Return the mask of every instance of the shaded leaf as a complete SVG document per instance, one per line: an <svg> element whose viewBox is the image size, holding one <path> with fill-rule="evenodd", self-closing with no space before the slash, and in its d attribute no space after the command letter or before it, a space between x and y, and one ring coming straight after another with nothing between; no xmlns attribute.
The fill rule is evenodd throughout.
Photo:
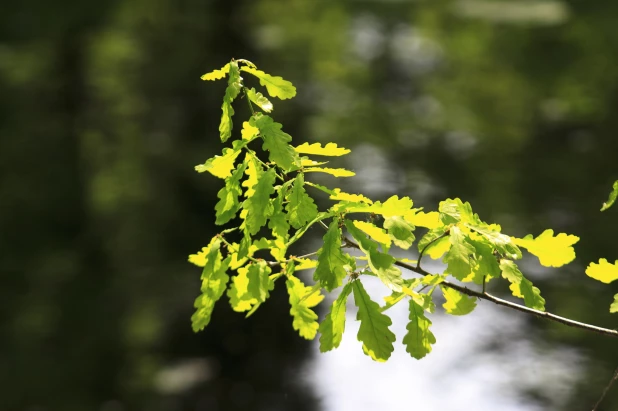
<svg viewBox="0 0 618 411"><path fill-rule="evenodd" d="M409 305L409 319L410 321L406 327L407 332L403 339L403 342L406 347L406 350L413 358L420 359L426 356L432 349L432 344L435 344L436 340L434 335L429 328L432 323L425 315L423 308L413 300L411 298Z"/></svg>
<svg viewBox="0 0 618 411"><path fill-rule="evenodd" d="M476 299L472 297L467 296L456 290L448 287L442 286L441 289L446 300L443 307L448 314L455 315L464 315L468 314L473 311L476 306Z"/></svg>
<svg viewBox="0 0 618 411"><path fill-rule="evenodd" d="M249 234L254 235L259 231L261 227L265 225L268 217L272 215L273 207L270 201L270 196L275 190L273 186L275 179L275 170L271 168L259 176L258 182L253 188L254 194L243 202L243 208L247 213L245 219L245 225Z"/></svg>
<svg viewBox="0 0 618 411"><path fill-rule="evenodd" d="M476 264L474 258L475 250L473 246L466 241L466 237L458 226L453 226L450 230L449 241L451 245L443 260L447 265L447 272L460 280L465 279L472 271Z"/></svg>
<svg viewBox="0 0 618 411"><path fill-rule="evenodd" d="M288 203L286 207L288 220L291 226L297 229L303 226L308 222L314 219L318 215L318 210L313 200L306 192L304 186L304 176L302 173L298 173L294 181L292 188L287 197Z"/></svg>
<svg viewBox="0 0 618 411"><path fill-rule="evenodd" d="M246 168L246 163L241 163L230 177L226 178L225 185L217 194L218 198L220 199L215 206L216 214L216 219L215 224L221 225L227 223L230 219L234 218L241 206L241 205L237 198L243 193L239 182L243 175Z"/></svg>
<svg viewBox="0 0 618 411"><path fill-rule="evenodd" d="M262 148L269 152L269 160L285 171L290 171L294 168L299 166L300 162L300 158L289 143L293 138L289 135L281 130L282 125L273 121L271 117L267 115L262 115L258 113L251 118L250 124L258 128L264 141Z"/></svg>
<svg viewBox="0 0 618 411"><path fill-rule="evenodd" d="M409 249L413 243L415 239L413 232L415 228L414 226L406 221L401 217L397 216L387 217L384 223L384 228L388 230L388 234L397 246L403 249Z"/></svg>
<svg viewBox="0 0 618 411"><path fill-rule="evenodd" d="M343 252L341 248L341 232L338 219L333 219L326 233L323 238L323 245L318 252L318 264L313 276L314 280L319 281L326 290L331 291L341 285L343 280L347 274L346 265L350 265L350 257Z"/></svg>
<svg viewBox="0 0 618 411"><path fill-rule="evenodd" d="M225 92L222 107L222 115L219 127L221 141L224 142L231 136L233 125L232 118L235 112L232 106L232 103L239 93L242 88L242 81L237 63L232 61L229 65L228 85Z"/></svg>
<svg viewBox="0 0 618 411"><path fill-rule="evenodd" d="M539 288L533 286L532 282L525 278L517 266L513 261L505 259L500 260L500 268L502 272L502 276L510 282L511 284L510 288L514 296L524 299L524 303L528 307L542 311L545 309L545 300L541 297Z"/></svg>

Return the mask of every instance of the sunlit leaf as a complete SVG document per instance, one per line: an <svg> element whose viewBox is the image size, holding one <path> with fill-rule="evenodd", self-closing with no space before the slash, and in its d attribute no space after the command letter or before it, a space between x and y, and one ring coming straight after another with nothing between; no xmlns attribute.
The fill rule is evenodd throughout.
<svg viewBox="0 0 618 411"><path fill-rule="evenodd" d="M545 307L545 300L540 294L540 290L536 287L527 279L523 275L516 264L512 260L502 259L500 262L500 268L502 272L502 276L511 283L510 289L515 297L523 298L526 306L537 310L544 311Z"/></svg>
<svg viewBox="0 0 618 411"><path fill-rule="evenodd" d="M443 260L447 265L447 272L460 280L465 279L472 271L475 265L474 257L475 251L474 247L469 243L459 227L453 226L450 231L449 241L451 245Z"/></svg>
<svg viewBox="0 0 618 411"><path fill-rule="evenodd" d="M441 215L435 211L427 213L420 211L409 215L405 217L407 221L416 226L425 227L431 229L435 229L443 225L442 224L439 217Z"/></svg>
<svg viewBox="0 0 618 411"><path fill-rule="evenodd" d="M612 192L611 192L607 201L603 203L601 210L602 211L604 211L610 208L614 203L618 197L618 180L614 182Z"/></svg>
<svg viewBox="0 0 618 411"><path fill-rule="evenodd" d="M374 240L381 244L383 244L390 248L391 241L391 237L386 233L386 231L378 227L371 223L363 221L356 221L356 220L352 222L356 227L362 231Z"/></svg>
<svg viewBox="0 0 618 411"><path fill-rule="evenodd" d="M259 262L250 264L248 267L247 277L249 281L248 290L255 299L260 303L265 301L269 295L269 277L271 270L264 260Z"/></svg>
<svg viewBox="0 0 618 411"><path fill-rule="evenodd" d="M355 303L358 308L357 319L360 323L360 327L356 338L363 343L363 351L375 361L384 362L389 358L394 349L393 344L396 338L394 334L388 328L392 323L391 319L381 312L378 304L372 301L360 281L358 280L352 282Z"/></svg>
<svg viewBox="0 0 618 411"><path fill-rule="evenodd" d="M247 211L245 219L246 228L250 235L254 235L259 231L261 227L265 225L268 218L272 215L273 207L270 201L270 196L275 190L273 186L275 179L275 170L271 168L267 171L260 175L257 183L253 188L254 194L243 202L243 209Z"/></svg>
<svg viewBox="0 0 618 411"><path fill-rule="evenodd" d="M617 293L614 297L614 301L610 306L610 313L617 313L618 311L618 295Z"/></svg>
<svg viewBox="0 0 618 411"><path fill-rule="evenodd" d="M276 198L271 201L273 205L273 211L267 226L272 230L273 236L281 239L286 242L289 237L289 232L290 226L283 207L284 199L287 193L287 187L281 187Z"/></svg>
<svg viewBox="0 0 618 411"><path fill-rule="evenodd" d="M345 254L341 248L341 232L338 219L333 219L326 233L323 238L323 245L318 252L318 264L314 274L314 280L319 281L326 290L331 291L341 285L343 280L347 274L346 265L350 265L350 257Z"/></svg>
<svg viewBox="0 0 618 411"><path fill-rule="evenodd" d="M256 92L255 88L247 89L247 95L251 102L252 102L265 112L269 113L273 110L273 106L271 102L260 92Z"/></svg>
<svg viewBox="0 0 618 411"><path fill-rule="evenodd" d="M196 332L203 329L209 324L214 306L225 291L229 278L226 272L230 261L229 257L223 260L220 250L221 241L217 239L211 242L206 256L206 260L201 277L202 282L201 291L201 295L196 299L194 305L197 311L191 316L193 330Z"/></svg>
<svg viewBox="0 0 618 411"><path fill-rule="evenodd" d="M426 356L432 349L432 344L435 344L436 340L434 335L429 328L432 323L425 315L423 308L413 300L411 298L409 305L409 322L406 328L408 332L406 334L403 339L403 342L406 347L406 350L413 358L420 359Z"/></svg>
<svg viewBox="0 0 618 411"><path fill-rule="evenodd" d="M590 277L604 283L610 283L618 279L618 260L613 264L609 263L605 258L599 260L599 263L590 263L585 272Z"/></svg>
<svg viewBox="0 0 618 411"><path fill-rule="evenodd" d="M337 200L355 202L363 202L369 204L374 203L370 199L362 195L358 194L351 194L343 192L339 188L335 188L330 194L330 199Z"/></svg>
<svg viewBox="0 0 618 411"><path fill-rule="evenodd" d="M324 296L319 293L313 292L312 287L306 287L297 277L290 276L286 282L291 307L290 312L293 318L293 328L299 332L300 336L309 340L314 338L317 332L319 325L317 321L319 316L310 308L314 307L322 301ZM306 296L311 293L309 297Z"/></svg>
<svg viewBox="0 0 618 411"><path fill-rule="evenodd" d="M324 173L332 175L336 177L351 177L356 174L352 171L341 168L334 168L312 167L308 167L302 170L306 173L313 172L317 172Z"/></svg>
<svg viewBox="0 0 618 411"><path fill-rule="evenodd" d="M244 195L248 198L252 196L256 192L253 188L258 182L258 176L263 173L262 167L257 160L247 153L244 161L247 165L245 173L247 175L247 179L242 183L242 187L247 187Z"/></svg>
<svg viewBox="0 0 618 411"><path fill-rule="evenodd" d="M296 89L292 83L278 76L272 76L260 70L250 67L244 66L240 69L253 75L259 79L261 85L266 87L268 94L272 97L276 97L282 100L292 98L296 95Z"/></svg>
<svg viewBox="0 0 618 411"><path fill-rule="evenodd" d="M346 304L348 297L352 290L352 283L348 283L343 288L337 299L333 303L329 312L319 326L319 332L321 333L320 342L320 352L326 352L336 348L340 345L345 328L346 312Z"/></svg>
<svg viewBox="0 0 618 411"><path fill-rule="evenodd" d="M307 154L327 156L342 156L350 152L350 150L342 147L338 147L336 143L327 143L324 147L319 143L310 144L304 143L294 148L297 153L302 154Z"/></svg>
<svg viewBox="0 0 618 411"><path fill-rule="evenodd" d="M195 170L200 173L208 171L216 177L224 179L231 176L235 161L240 153L240 150L229 148L223 148L223 156L216 155L208 160L203 164L195 166Z"/></svg>
<svg viewBox="0 0 618 411"><path fill-rule="evenodd" d="M285 171L289 171L300 165L300 158L289 143L293 138L289 135L281 130L282 126L280 123L274 122L270 116L266 115L260 115L259 113L251 117L250 124L258 128L264 141L262 148L269 152L269 160Z"/></svg>
<svg viewBox="0 0 618 411"><path fill-rule="evenodd" d="M387 230L389 235L397 246L403 249L409 249L413 243L415 239L413 232L415 227L406 221L402 217L396 216L385 218L384 227Z"/></svg>
<svg viewBox="0 0 618 411"><path fill-rule="evenodd" d="M243 122L243 128L241 131L242 140L249 142L255 139L259 134L259 130L257 127L253 126L247 121Z"/></svg>
<svg viewBox="0 0 618 411"><path fill-rule="evenodd" d="M239 93L242 88L242 81L237 63L233 61L228 64L229 69L228 84L225 93L222 106L222 115L219 127L221 141L224 142L231 136L233 126L232 119L235 112L232 106L232 103Z"/></svg>
<svg viewBox="0 0 618 411"><path fill-rule="evenodd" d="M443 307L448 314L455 315L464 315L468 314L473 311L476 306L476 299L472 297L467 296L456 290L448 287L442 286L441 289L446 300Z"/></svg>
<svg viewBox="0 0 618 411"><path fill-rule="evenodd" d="M243 312L251 310L258 301L248 290L249 280L248 275L248 267L242 267L237 269L237 275L232 278L232 282L227 294L229 298L232 309L237 312Z"/></svg>
<svg viewBox="0 0 618 411"><path fill-rule="evenodd" d="M298 173L294 181L292 188L287 197L288 203L286 206L286 210L289 222L291 226L297 229L301 227L316 217L318 213L318 209L313 200L307 193L304 187L304 177L303 173Z"/></svg>
<svg viewBox="0 0 618 411"><path fill-rule="evenodd" d="M521 251L510 236L500 233L500 226L495 224L489 225L479 223L477 224L466 224L467 227L472 229L486 238L489 242L501 255L514 260L523 258Z"/></svg>
<svg viewBox="0 0 618 411"><path fill-rule="evenodd" d="M476 249L476 264L473 269L473 273L468 277L463 280L465 281L472 281L479 285L490 280L501 276L501 272L497 258L493 253L493 249L486 239L484 241L480 236L475 239L468 238L468 242Z"/></svg>
<svg viewBox="0 0 618 411"><path fill-rule="evenodd" d="M228 63L220 69L216 69L212 71L201 76L201 79L211 81L221 79L225 77L227 73L229 73L230 68L230 64Z"/></svg>
<svg viewBox="0 0 618 411"><path fill-rule="evenodd" d="M233 174L226 179L224 187L220 189L217 195L220 200L215 204L216 218L215 224L221 225L226 223L235 216L241 206L241 205L237 198L242 194L242 190L240 186L239 182L243 175L246 167L246 163L241 163L234 172Z"/></svg>
<svg viewBox="0 0 618 411"><path fill-rule="evenodd" d="M549 267L560 267L571 262L575 259L575 249L571 246L579 241L579 237L562 233L559 234L554 237L554 231L548 228L534 240L532 235L528 235L522 239L517 238L513 238L514 243L525 248L532 254L538 257L541 265Z"/></svg>

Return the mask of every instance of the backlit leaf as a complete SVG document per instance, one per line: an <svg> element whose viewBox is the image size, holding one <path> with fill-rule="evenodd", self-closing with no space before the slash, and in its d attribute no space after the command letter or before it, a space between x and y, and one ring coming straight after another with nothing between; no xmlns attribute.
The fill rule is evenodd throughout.
<svg viewBox="0 0 618 411"><path fill-rule="evenodd" d="M245 162L247 166L245 173L247 175L247 179L242 183L242 187L247 187L244 195L248 198L252 196L256 192L253 188L258 182L258 176L262 174L263 170L261 164L252 156L248 152L245 158Z"/></svg>
<svg viewBox="0 0 618 411"><path fill-rule="evenodd" d="M524 299L524 303L528 307L542 311L545 309L545 301L540 294L540 290L536 287L527 279L522 274L515 262L503 258L500 262L500 268L502 272L502 276L510 282L511 284L510 288L514 296Z"/></svg>
<svg viewBox="0 0 618 411"><path fill-rule="evenodd" d="M269 295L269 277L271 270L264 260L259 262L250 264L248 267L247 277L249 281L248 288L249 293L260 303L265 301Z"/></svg>
<svg viewBox="0 0 618 411"><path fill-rule="evenodd" d="M208 160L203 164L195 166L195 170L200 173L207 171L219 178L224 179L231 176L235 161L241 151L231 148L223 148L223 156L216 155Z"/></svg>
<svg viewBox="0 0 618 411"><path fill-rule="evenodd" d="M473 311L476 306L476 299L472 297L467 296L456 290L448 287L442 286L441 289L446 300L443 307L448 314L455 315L464 315L468 314Z"/></svg>
<svg viewBox="0 0 618 411"><path fill-rule="evenodd" d="M590 277L597 280L607 284L618 279L618 260L613 264L609 263L606 259L600 259L598 264L596 263L590 263L586 270L586 274Z"/></svg>
<svg viewBox="0 0 618 411"><path fill-rule="evenodd" d="M255 88L247 89L247 95L251 102L252 102L265 112L269 113L273 110L273 106L271 102L260 92L256 92Z"/></svg>
<svg viewBox="0 0 618 411"><path fill-rule="evenodd" d="M397 246L403 249L409 249L413 243L415 239L413 232L415 227L406 221L402 217L396 216L386 218L384 224L384 228L387 229L389 235Z"/></svg>
<svg viewBox="0 0 618 411"><path fill-rule="evenodd" d="M339 188L335 188L330 194L330 199L337 200L353 202L364 202L368 204L373 204L372 200L362 195L358 194L351 194L343 192Z"/></svg>
<svg viewBox="0 0 618 411"><path fill-rule="evenodd" d="M308 222L314 219L318 215L318 210L313 200L306 192L304 186L304 176L302 173L298 173L294 181L292 188L287 197L288 203L286 206L286 210L289 222L291 226L297 229L303 226Z"/></svg>
<svg viewBox="0 0 618 411"><path fill-rule="evenodd" d="M351 177L356 174L352 171L341 168L334 168L312 167L308 167L303 169L304 173L313 172L317 172L324 173L332 175L336 177Z"/></svg>
<svg viewBox="0 0 618 411"><path fill-rule="evenodd" d="M571 262L575 259L575 252L572 245L579 241L579 237L562 233L555 236L553 230L547 229L534 240L532 235L528 235L522 239L513 238L514 243L525 248L532 254L538 257L541 265L549 267L560 267Z"/></svg>
<svg viewBox="0 0 618 411"><path fill-rule="evenodd" d="M254 235L266 224L267 218L271 216L274 208L270 202L270 195L274 192L275 170L271 168L267 171L260 175L257 183L253 188L254 194L243 202L243 209L247 211L245 219L246 228L249 234Z"/></svg>
<svg viewBox="0 0 618 411"><path fill-rule="evenodd" d="M451 245L443 260L448 265L446 272L461 280L465 279L472 271L472 270L475 265L474 257L475 251L474 247L466 241L466 237L458 226L453 226L450 230L449 240Z"/></svg>
<svg viewBox="0 0 618 411"><path fill-rule="evenodd" d="M290 226L284 212L283 205L284 198L287 193L287 187L280 187L278 195L275 199L271 200L273 205L273 212L268 224L268 226L272 231L273 236L286 242L289 237L289 232Z"/></svg>
<svg viewBox="0 0 618 411"><path fill-rule="evenodd" d="M313 276L314 280L319 281L326 290L331 291L341 285L343 280L347 274L346 265L350 265L350 257L345 254L341 248L341 231L339 227L339 220L333 219L326 233L323 238L323 245L318 252L318 264Z"/></svg>
<svg viewBox="0 0 618 411"><path fill-rule="evenodd" d="M237 198L243 193L239 182L242 177L246 167L246 163L241 163L234 172L233 174L226 179L224 187L220 189L217 195L220 200L215 204L216 218L215 224L221 225L226 223L235 216L241 206L241 205Z"/></svg>
<svg viewBox="0 0 618 411"><path fill-rule="evenodd" d="M201 76L201 79L204 80L212 81L224 78L229 71L230 69L230 64L228 63L220 69L216 69L212 71Z"/></svg>
<svg viewBox="0 0 618 411"><path fill-rule="evenodd" d="M269 160L285 171L289 171L300 165L300 158L289 143L293 138L289 135L281 130L282 125L273 121L271 117L267 115L261 115L258 113L250 119L250 124L258 128L264 141L263 145L263 149L269 151Z"/></svg>
<svg viewBox="0 0 618 411"><path fill-rule="evenodd" d="M423 308L418 304L414 300L410 299L409 308L409 322L406 328L408 332L406 334L403 339L403 342L406 347L406 350L413 358L420 359L426 356L432 349L432 344L435 344L436 340L434 335L429 328L432 323L425 315Z"/></svg>
<svg viewBox="0 0 618 411"><path fill-rule="evenodd" d="M610 313L617 313L618 311L618 295L617 293L614 297L614 301L610 306Z"/></svg>
<svg viewBox="0 0 618 411"><path fill-rule="evenodd" d="M420 211L405 217L406 220L415 226L425 227L431 229L435 229L443 225L442 224L439 217L439 213L434 211L427 213Z"/></svg>
<svg viewBox="0 0 618 411"><path fill-rule="evenodd" d="M618 181L615 181L613 185L613 189L609 196L608 200L602 205L601 211L604 211L610 208L614 203L618 197Z"/></svg>
<svg viewBox="0 0 618 411"><path fill-rule="evenodd" d="M246 122L243 122L243 128L241 131L242 140L249 142L255 139L259 134L259 128L252 126L248 121L244 121Z"/></svg>
<svg viewBox="0 0 618 411"><path fill-rule="evenodd" d="M357 319L360 323L360 327L356 338L363 343L363 351L375 361L384 362L389 358L394 349L393 344L396 338L394 334L388 328L392 323L391 319L381 312L378 304L372 301L360 281L358 280L352 282L355 303L358 308Z"/></svg>
<svg viewBox="0 0 618 411"><path fill-rule="evenodd" d="M489 242L501 255L514 260L523 258L521 251L510 236L500 233L500 226L495 224L489 225L481 223L477 224L467 224L465 225L485 237Z"/></svg>
<svg viewBox="0 0 618 411"><path fill-rule="evenodd" d="M194 305L197 311L191 316L193 330L196 332L203 329L209 324L214 306L225 291L229 278L226 272L230 261L229 257L223 260L220 250L221 241L218 239L212 241L207 253L204 267L201 277L202 282L201 291L202 294L196 299Z"/></svg>
<svg viewBox="0 0 618 411"><path fill-rule="evenodd" d="M374 240L381 244L383 244L390 248L391 241L391 237L382 229L369 222L359 221L354 220L353 223L356 227L362 231Z"/></svg>
<svg viewBox="0 0 618 411"><path fill-rule="evenodd" d="M249 286L248 267L242 267L237 269L237 275L232 278L232 283L227 293L232 309L237 312L243 312L251 310L258 301L249 291L248 286Z"/></svg>
<svg viewBox="0 0 618 411"><path fill-rule="evenodd" d="M336 348L340 345L345 328L346 312L346 305L347 299L352 290L352 283L348 283L344 287L338 297L333 303L329 312L319 326L319 332L321 333L320 342L320 352L326 352Z"/></svg>
<svg viewBox="0 0 618 411"><path fill-rule="evenodd" d="M240 69L253 75L259 79L261 85L266 87L268 94L272 97L276 97L282 100L292 98L296 95L296 89L292 83L278 76L272 76L260 70L250 67L244 66Z"/></svg>
<svg viewBox="0 0 618 411"><path fill-rule="evenodd" d="M219 127L221 141L224 142L231 136L233 126L232 119L235 112L232 106L232 103L239 93L242 88L242 80L238 66L236 62L232 61L229 65L228 85L225 92L222 107L222 115Z"/></svg>
<svg viewBox="0 0 618 411"><path fill-rule="evenodd" d="M319 326L318 321L318 315L310 308L314 307L325 298L318 292L313 292L312 287L306 287L297 277L290 276L286 282L291 307L290 312L293 318L293 328L298 331L301 337L311 340L315 337ZM306 296L311 293L309 297Z"/></svg>
<svg viewBox="0 0 618 411"><path fill-rule="evenodd" d="M310 144L306 143L302 143L304 144L295 147L295 151L300 154L307 154L327 156L342 156L349 153L350 150L342 147L338 147L336 143L327 143L324 147L319 143Z"/></svg>

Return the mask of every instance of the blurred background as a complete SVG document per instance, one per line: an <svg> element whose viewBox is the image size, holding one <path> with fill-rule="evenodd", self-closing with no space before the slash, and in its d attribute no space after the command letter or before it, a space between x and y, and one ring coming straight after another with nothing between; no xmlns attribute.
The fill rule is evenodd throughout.
<svg viewBox="0 0 618 411"><path fill-rule="evenodd" d="M235 58L248 58L265 71L293 81L299 93L293 101L275 101L274 117L298 143L333 141L354 151L336 164L357 171L343 188L381 199L395 194L412 196L416 205L433 211L441 199L459 197L470 202L484 220L500 223L512 235L535 234L549 227L581 237L575 263L557 270L541 269L534 259L523 260L525 271L542 290L549 312L614 329L618 319L607 312L617 287L600 284L583 274L588 261L618 258L618 210L598 211L618 176L618 3L614 1L398 0L193 0L3 1L0 8L0 410L48 411L357 410L590 410L618 364L616 340L540 320L481 302L476 312L464 318L432 315L438 342L426 360L412 360L400 344L406 322L406 311L391 311L399 341L390 362L378 365L362 354L354 322L349 320L343 345L333 353L319 354L316 342L303 341L292 329L286 293L282 288L249 320L233 312L223 298L217 305L212 322L204 332L193 334L190 322L201 270L187 263L187 256L205 246L216 231L213 209L221 181L192 169L222 149L217 131L225 83L204 83L199 76ZM618 387L613 388L600 410L618 410ZM303 246L317 249L321 233L316 230ZM245 105L238 106L238 120L247 116ZM491 290L499 294L509 290L494 285Z"/></svg>

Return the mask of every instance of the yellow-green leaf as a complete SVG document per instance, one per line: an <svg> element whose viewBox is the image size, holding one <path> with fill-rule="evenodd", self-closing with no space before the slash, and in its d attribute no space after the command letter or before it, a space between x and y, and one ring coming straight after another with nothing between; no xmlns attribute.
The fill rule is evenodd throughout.
<svg viewBox="0 0 618 411"><path fill-rule="evenodd" d="M618 295L617 293L614 297L614 301L610 306L610 313L617 313L618 311Z"/></svg>
<svg viewBox="0 0 618 411"><path fill-rule="evenodd" d="M471 273L475 263L474 259L475 249L471 244L467 242L467 238L458 226L453 226L450 230L449 240L451 245L443 260L448 265L446 272L461 280L465 279Z"/></svg>
<svg viewBox="0 0 618 411"><path fill-rule="evenodd" d="M413 214L406 216L406 220L415 226L425 227L430 229L434 229L442 226L442 224L439 217L439 213L434 211L427 213L420 211Z"/></svg>
<svg viewBox="0 0 618 411"><path fill-rule="evenodd" d="M540 290L536 287L527 279L522 274L515 262L503 258L500 262L500 268L502 272L502 276L511 283L510 289L515 297L523 298L526 306L535 309L542 311L545 311L545 300L540 294Z"/></svg>
<svg viewBox="0 0 618 411"><path fill-rule="evenodd" d="M613 189L608 198L607 202L603 203L601 210L602 211L604 211L610 208L614 203L618 197L618 180L616 181L615 181L613 185Z"/></svg>
<svg viewBox="0 0 618 411"><path fill-rule="evenodd" d="M242 177L246 167L246 163L241 163L230 177L226 178L225 186L219 190L217 196L220 199L215 206L216 214L216 219L215 224L220 225L226 223L236 215L241 206L241 205L237 198L242 194L242 190L240 186L239 182Z"/></svg>
<svg viewBox="0 0 618 411"><path fill-rule="evenodd" d="M247 95L251 102L252 102L266 112L269 113L273 110L273 106L271 102L264 96L260 92L256 92L255 88L250 88L252 89L247 90Z"/></svg>
<svg viewBox="0 0 618 411"><path fill-rule="evenodd" d="M231 176L235 161L240 153L240 150L229 148L224 148L223 151L222 156L216 155L208 160L203 164L195 166L195 170L199 173L207 171L219 178L224 179Z"/></svg>
<svg viewBox="0 0 618 411"><path fill-rule="evenodd" d="M220 69L216 69L212 71L201 76L202 81L203 80L212 81L224 78L229 71L230 69L230 64L228 63Z"/></svg>
<svg viewBox="0 0 618 411"><path fill-rule="evenodd" d="M247 143L255 139L259 134L259 129L256 127L251 125L250 122L246 121L244 122L243 123L243 128L241 131L242 140L248 141L247 142Z"/></svg>
<svg viewBox="0 0 618 411"><path fill-rule="evenodd" d="M282 124L275 122L268 116L257 113L250 119L250 124L258 128L264 141L262 148L269 152L269 160L281 168L286 171L290 171L294 168L298 168L300 164L300 158L289 143L293 139L290 135L282 131Z"/></svg>
<svg viewBox="0 0 618 411"><path fill-rule="evenodd" d="M590 277L604 283L610 283L613 281L618 279L618 260L613 264L609 263L605 258L599 260L599 263L590 263L586 270L586 274Z"/></svg>
<svg viewBox="0 0 618 411"><path fill-rule="evenodd" d="M350 150L342 147L338 147L336 143L327 143L323 148L320 143L308 144L307 142L295 147L295 151L300 154L307 154L327 156L342 156L349 153Z"/></svg>
<svg viewBox="0 0 618 411"><path fill-rule="evenodd" d="M251 67L243 66L240 70L250 73L259 79L261 85L266 87L268 94L272 97L276 97L282 100L292 98L296 95L296 89L291 82L288 81L279 76L272 76L260 70Z"/></svg>
<svg viewBox="0 0 618 411"><path fill-rule="evenodd" d="M416 228L400 216L393 216L385 219L384 228L388 230L388 234L396 245L401 248L406 250L410 248L415 239L415 237L412 231Z"/></svg>
<svg viewBox="0 0 618 411"><path fill-rule="evenodd" d="M391 237L382 229L369 222L359 221L354 220L353 223L356 227L371 237L371 238L379 243L384 244L386 247L390 247L391 241Z"/></svg>
<svg viewBox="0 0 618 411"><path fill-rule="evenodd" d="M273 186L275 179L275 170L271 168L259 176L257 184L253 188L254 194L243 202L243 208L246 212L245 220L246 228L249 234L254 235L259 231L261 227L265 225L267 220L272 214L273 210L273 206L270 201L270 196L275 190Z"/></svg>
<svg viewBox="0 0 618 411"><path fill-rule="evenodd" d="M366 197L362 195L358 194L350 194L342 191L338 187L332 190L329 198L333 200L347 201L350 202L357 202L371 204L374 202Z"/></svg>
<svg viewBox="0 0 618 411"><path fill-rule="evenodd" d="M318 213L318 209L313 200L307 193L304 187L304 177L303 173L298 173L294 181L292 188L287 196L288 204L286 205L286 209L288 220L291 226L298 229L316 217Z"/></svg>
<svg viewBox="0 0 618 411"><path fill-rule="evenodd" d="M413 358L420 359L426 356L432 349L432 344L435 344L436 338L429 328L432 323L425 315L423 307L415 302L414 300L410 299L409 308L409 322L406 328L408 332L406 334L403 339L403 343L406 347L406 350Z"/></svg>
<svg viewBox="0 0 618 411"><path fill-rule="evenodd" d="M393 344L396 338L394 334L388 328L392 323L391 319L380 311L379 305L370 299L360 280L356 280L352 282L355 303L358 308L357 319L360 323L360 327L356 338L363 343L363 351L374 360L380 362L384 362L389 358L394 349Z"/></svg>
<svg viewBox="0 0 618 411"><path fill-rule="evenodd" d="M351 177L356 174L352 171L341 168L334 168L312 167L308 167L303 170L305 173L312 172L317 172L324 173L332 175L336 177Z"/></svg>
<svg viewBox="0 0 618 411"><path fill-rule="evenodd" d="M455 315L464 315L468 314L473 311L476 306L476 299L472 297L467 296L456 290L445 286L440 286L446 301L443 305L443 307L448 314Z"/></svg>
<svg viewBox="0 0 618 411"><path fill-rule="evenodd" d="M323 238L323 245L318 252L318 264L313 276L314 280L319 281L326 290L331 291L341 285L343 280L347 274L346 265L350 266L350 257L343 252L341 248L341 230L339 227L339 220L335 218L330 224L328 229Z"/></svg>
<svg viewBox="0 0 618 411"><path fill-rule="evenodd" d="M314 307L325 298L318 292L314 292L311 287L307 287L297 278L293 276L289 276L286 284L289 296L289 301L291 306L290 313L293 318L293 328L299 332L300 336L310 340L314 338L317 332L319 325L317 321L318 317L316 313L310 308Z"/></svg>
<svg viewBox="0 0 618 411"><path fill-rule="evenodd" d="M231 136L233 125L232 118L235 112L232 106L233 101L238 95L243 86L238 66L236 62L233 61L228 64L229 68L229 72L228 85L226 89L222 105L222 115L219 127L221 141L224 142Z"/></svg>
<svg viewBox="0 0 618 411"><path fill-rule="evenodd" d="M514 243L525 248L532 254L538 257L541 265L549 267L560 267L571 262L575 259L575 249L571 246L579 241L579 237L562 233L555 236L553 230L547 229L534 240L532 235L528 235L522 239L517 238L513 238Z"/></svg>
<svg viewBox="0 0 618 411"><path fill-rule="evenodd" d="M346 312L346 304L348 297L352 290L352 283L348 283L344 287L338 297L333 303L329 312L319 326L319 332L321 333L319 350L322 352L326 352L336 348L340 345L345 328Z"/></svg>

